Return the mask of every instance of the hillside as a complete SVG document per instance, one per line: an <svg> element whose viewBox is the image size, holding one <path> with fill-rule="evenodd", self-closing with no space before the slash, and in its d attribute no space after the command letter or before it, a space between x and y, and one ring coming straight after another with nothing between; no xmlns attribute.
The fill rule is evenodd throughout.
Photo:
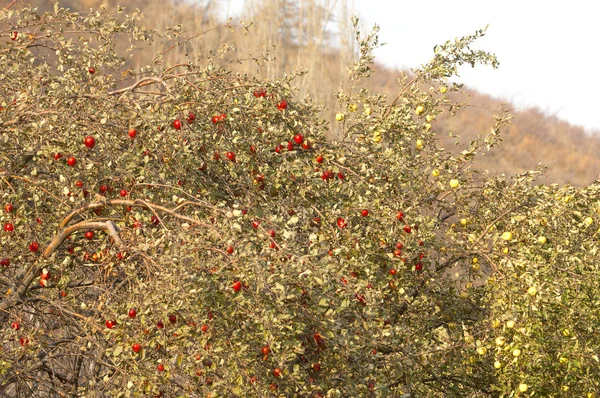
<svg viewBox="0 0 600 398"><path fill-rule="evenodd" d="M211 51L216 52L226 42L232 44L223 55L223 65L239 57L247 59L234 67L238 72L274 79L304 67L309 73L296 79L300 97L308 96L325 107L324 117L332 122L337 109L334 92L341 87L348 87L346 68L351 64L356 50L345 0L337 3L337 7L329 8L314 0L260 0L246 1L244 19L255 22L247 36L224 29L210 30L224 22L219 19L221 2L206 0L192 4L179 1L129 0L125 14L139 7L145 15L142 23L159 30L182 23L185 38L206 31L201 37L169 52L165 58L166 62L185 61L186 57L192 59L205 58ZM600 137L587 135L581 127L572 125L535 109L513 109L513 125L503 133L504 144L480 161L481 165L496 173L512 174L536 168L541 163L548 166L546 182L568 183L579 186L587 185L600 176ZM466 142L489 129L493 121L493 115L503 102L466 88L469 106L455 118L440 118L437 124L441 138L451 131ZM370 83L370 89L385 93L388 98L395 98L400 88L397 82L399 73L379 65ZM120 3L115 0L64 0L59 4L77 10L98 9L102 4L113 10ZM129 62L132 69L145 64L163 49L159 41L153 48L142 51L139 57ZM36 0L32 3L48 10L52 6L45 0ZM338 34L331 33L331 23L336 21ZM257 63L263 67L257 72ZM441 43L449 38L440 38Z"/></svg>

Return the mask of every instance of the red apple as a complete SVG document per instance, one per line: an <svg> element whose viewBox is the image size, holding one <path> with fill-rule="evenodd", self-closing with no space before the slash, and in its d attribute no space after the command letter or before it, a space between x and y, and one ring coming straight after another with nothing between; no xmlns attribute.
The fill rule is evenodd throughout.
<svg viewBox="0 0 600 398"><path fill-rule="evenodd" d="M92 149L95 145L96 141L94 137L92 136L86 136L84 140L84 144L87 148Z"/></svg>
<svg viewBox="0 0 600 398"><path fill-rule="evenodd" d="M16 40L18 36L18 32L16 31L14 31L10 33L10 37L12 41L15 41Z"/></svg>
<svg viewBox="0 0 600 398"><path fill-rule="evenodd" d="M116 321L114 320L106 320L105 325L108 329L111 329L116 326Z"/></svg>
<svg viewBox="0 0 600 398"><path fill-rule="evenodd" d="M242 285L240 281L235 281L232 285L233 290L237 293L238 292L241 290Z"/></svg>
<svg viewBox="0 0 600 398"><path fill-rule="evenodd" d="M273 371L273 375L278 378L281 377L282 371L280 368L275 368Z"/></svg>
<svg viewBox="0 0 600 398"><path fill-rule="evenodd" d="M236 158L235 153L233 152L227 152L226 155L227 159L233 162L235 162Z"/></svg>
<svg viewBox="0 0 600 398"><path fill-rule="evenodd" d="M121 192L119 193L121 197L126 197L128 193L127 190L123 189L119 191Z"/></svg>
<svg viewBox="0 0 600 398"><path fill-rule="evenodd" d="M286 100L281 100L277 105L277 109L281 111L285 110L286 109L288 105Z"/></svg>
<svg viewBox="0 0 600 398"><path fill-rule="evenodd" d="M19 330L20 328L20 324L16 321L15 321L11 323L11 328L14 330Z"/></svg>
<svg viewBox="0 0 600 398"><path fill-rule="evenodd" d="M175 119L173 122L173 126L176 130L180 130L181 128L181 121L179 119Z"/></svg>
<svg viewBox="0 0 600 398"><path fill-rule="evenodd" d="M8 203L9 204L5 204L4 209L6 213L10 213L12 212L14 208L12 204Z"/></svg>
<svg viewBox="0 0 600 398"><path fill-rule="evenodd" d="M415 265L415 270L418 271L422 271L423 267L423 264L420 262Z"/></svg>
<svg viewBox="0 0 600 398"><path fill-rule="evenodd" d="M159 364L157 367L157 369L159 372L163 372L165 368L163 364Z"/></svg>
<svg viewBox="0 0 600 398"><path fill-rule="evenodd" d="M234 250L233 246L228 246L226 250L228 254L232 254L234 251Z"/></svg>
<svg viewBox="0 0 600 398"><path fill-rule="evenodd" d="M363 217L367 217L369 214L369 210L367 209L363 209L361 212L361 216Z"/></svg>
<svg viewBox="0 0 600 398"><path fill-rule="evenodd" d="M319 372L321 369L321 364L319 363L314 363L313 366L312 365L314 371Z"/></svg>
<svg viewBox="0 0 600 398"><path fill-rule="evenodd" d="M13 232L14 230L14 225L11 223L5 223L4 227L4 231L9 232Z"/></svg>
<svg viewBox="0 0 600 398"><path fill-rule="evenodd" d="M62 156L62 154L61 153L57 153L54 155L54 159L57 160L61 158Z"/></svg>
<svg viewBox="0 0 600 398"><path fill-rule="evenodd" d="M136 353L138 353L139 352L141 348L140 344L136 343L135 342L132 346L132 350Z"/></svg>
<svg viewBox="0 0 600 398"><path fill-rule="evenodd" d="M194 122L195 121L195 117L194 113L190 112L189 113L187 118L187 122L190 124Z"/></svg>
<svg viewBox="0 0 600 398"><path fill-rule="evenodd" d="M159 321L156 325L158 329L160 329L164 328L164 325L162 321Z"/></svg>
<svg viewBox="0 0 600 398"><path fill-rule="evenodd" d="M271 228L268 232L268 233L273 239L276 235L276 232L272 229Z"/></svg>
<svg viewBox="0 0 600 398"><path fill-rule="evenodd" d="M268 355L270 352L270 347L268 345L264 345L266 346L263 346L261 352L262 350L263 355Z"/></svg>
<svg viewBox="0 0 600 398"><path fill-rule="evenodd" d="M177 319L176 315L174 314L170 314L169 313L168 318L171 324L172 323L176 323Z"/></svg>
<svg viewBox="0 0 600 398"><path fill-rule="evenodd" d="M288 151L292 151L294 150L294 146L292 142L291 141L287 143L287 149Z"/></svg>
<svg viewBox="0 0 600 398"><path fill-rule="evenodd" d="M72 167L74 167L75 166L77 161L75 157L72 156L67 159L67 164Z"/></svg>
<svg viewBox="0 0 600 398"><path fill-rule="evenodd" d="M304 138L302 135L303 134L296 134L294 137L294 142L299 145L303 144Z"/></svg>
<svg viewBox="0 0 600 398"><path fill-rule="evenodd" d="M321 155L317 155L315 159L317 163L322 163L323 161L323 157Z"/></svg>
<svg viewBox="0 0 600 398"><path fill-rule="evenodd" d="M129 137L133 139L134 138L136 137L137 133L136 129L134 128L130 128L128 131L128 133Z"/></svg>
<svg viewBox="0 0 600 398"><path fill-rule="evenodd" d="M83 186L83 182L81 180L77 180L75 183L75 186L79 188L82 188Z"/></svg>
<svg viewBox="0 0 600 398"><path fill-rule="evenodd" d="M26 338L20 338L19 343L20 341L20 345L24 347L25 346L29 343L29 340Z"/></svg>
<svg viewBox="0 0 600 398"><path fill-rule="evenodd" d="M310 149L311 147L310 142L307 140L305 140L302 144L302 148L306 150Z"/></svg>
<svg viewBox="0 0 600 398"><path fill-rule="evenodd" d="M405 225L403 229L406 233L411 233L412 231L411 227L409 225Z"/></svg>
<svg viewBox="0 0 600 398"><path fill-rule="evenodd" d="M201 327L201 331L204 333L206 333L208 329L208 325L204 324Z"/></svg>
<svg viewBox="0 0 600 398"><path fill-rule="evenodd" d="M260 223L258 220L254 220L253 222L252 220L252 226L255 230L256 229L259 227Z"/></svg>
<svg viewBox="0 0 600 398"><path fill-rule="evenodd" d="M337 226L342 229L347 227L347 222L341 217L337 219Z"/></svg>
<svg viewBox="0 0 600 398"><path fill-rule="evenodd" d="M389 273L392 275L396 275L397 271L396 269L390 269Z"/></svg>
<svg viewBox="0 0 600 398"><path fill-rule="evenodd" d="M95 68L91 67L90 68L89 66L88 71L90 74L94 74L96 72Z"/></svg>
<svg viewBox="0 0 600 398"><path fill-rule="evenodd" d="M404 215L405 214L401 211L398 211L396 215L396 217L398 220L402 220Z"/></svg>
<svg viewBox="0 0 600 398"><path fill-rule="evenodd" d="M37 252L39 249L39 244L37 242L33 241L34 242L31 242L29 246L29 250L32 252Z"/></svg>
<svg viewBox="0 0 600 398"><path fill-rule="evenodd" d="M137 313L136 309L132 309L134 308L130 309L129 308L128 315L131 318L135 318L137 314Z"/></svg>
<svg viewBox="0 0 600 398"><path fill-rule="evenodd" d="M92 240L93 239L95 235L94 231L86 231L84 235L85 238L89 240Z"/></svg>
<svg viewBox="0 0 600 398"><path fill-rule="evenodd" d="M344 173L340 172L337 175L338 179L343 180L345 177Z"/></svg>
<svg viewBox="0 0 600 398"><path fill-rule="evenodd" d="M5 267L5 268L9 266L10 264L10 260L7 258L2 258L4 259L0 259L0 266Z"/></svg>

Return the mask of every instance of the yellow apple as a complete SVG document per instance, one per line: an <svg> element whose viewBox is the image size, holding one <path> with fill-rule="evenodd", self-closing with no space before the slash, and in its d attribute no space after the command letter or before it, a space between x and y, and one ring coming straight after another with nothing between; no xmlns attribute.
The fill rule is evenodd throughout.
<svg viewBox="0 0 600 398"><path fill-rule="evenodd" d="M472 263L472 269L474 272L478 272L480 269L480 265L478 263L474 263L473 265Z"/></svg>
<svg viewBox="0 0 600 398"><path fill-rule="evenodd" d="M367 115L371 115L372 113L372 109L369 107L365 107L364 110L364 114Z"/></svg>
<svg viewBox="0 0 600 398"><path fill-rule="evenodd" d="M461 291L459 296L463 299L467 299L469 297L469 293L466 291Z"/></svg>
<svg viewBox="0 0 600 398"><path fill-rule="evenodd" d="M593 219L590 217L586 217L584 220L585 223L589 226L591 226L593 222Z"/></svg>
<svg viewBox="0 0 600 398"><path fill-rule="evenodd" d="M462 218L461 220L460 218L460 223L462 226L466 226L468 221L467 220L466 218Z"/></svg>
<svg viewBox="0 0 600 398"><path fill-rule="evenodd" d="M453 188L457 188L459 185L459 181L456 179L451 179L449 182L450 187Z"/></svg>
<svg viewBox="0 0 600 398"><path fill-rule="evenodd" d="M545 244L547 242L547 238L545 236L542 236L538 237L538 242L541 244Z"/></svg>
<svg viewBox="0 0 600 398"><path fill-rule="evenodd" d="M424 106L420 105L418 105L415 110L415 112L417 115L421 115L425 110Z"/></svg>
<svg viewBox="0 0 600 398"><path fill-rule="evenodd" d="M563 392L567 392L569 390L569 386L567 385L563 385L561 388L561 389Z"/></svg>
<svg viewBox="0 0 600 398"><path fill-rule="evenodd" d="M509 253L509 249L510 248L506 247L502 249L502 251L504 254L508 254Z"/></svg>
<svg viewBox="0 0 600 398"><path fill-rule="evenodd" d="M431 123L426 123L424 126L426 130L430 130L432 126Z"/></svg>
<svg viewBox="0 0 600 398"><path fill-rule="evenodd" d="M443 94L445 94L447 91L447 87L443 86L440 86L439 88L439 92Z"/></svg>
<svg viewBox="0 0 600 398"><path fill-rule="evenodd" d="M415 146L415 147L417 150L421 150L423 148L423 144L422 140L418 139L417 140Z"/></svg>
<svg viewBox="0 0 600 398"><path fill-rule="evenodd" d="M520 392L524 392L523 393L527 391L528 389L528 388L527 384L523 383L520 383L518 388Z"/></svg>
<svg viewBox="0 0 600 398"><path fill-rule="evenodd" d="M559 363L564 364L566 364L568 361L569 360L565 357L560 357L559 359Z"/></svg>
<svg viewBox="0 0 600 398"><path fill-rule="evenodd" d="M499 361L495 361L494 363L494 367L497 369L500 369L502 365L501 364Z"/></svg>
<svg viewBox="0 0 600 398"><path fill-rule="evenodd" d="M509 241L513 239L512 233L507 231L508 232L504 232L501 236L501 239L505 241Z"/></svg>
<svg viewBox="0 0 600 398"><path fill-rule="evenodd" d="M349 106L349 110L352 112L356 112L356 111L358 108L357 104L352 104Z"/></svg>
<svg viewBox="0 0 600 398"><path fill-rule="evenodd" d="M535 296L537 293L537 288L534 286L530 286L532 287L529 287L528 291L527 291L530 296Z"/></svg>
<svg viewBox="0 0 600 398"><path fill-rule="evenodd" d="M510 320L506 322L506 327L510 329L514 328L515 324L514 320Z"/></svg>
<svg viewBox="0 0 600 398"><path fill-rule="evenodd" d="M487 351L488 350L484 347L479 347L477 350L478 354L481 355L485 355Z"/></svg>
<svg viewBox="0 0 600 398"><path fill-rule="evenodd" d="M494 319L491 324L492 327L494 328L498 328L501 324L501 323L498 319Z"/></svg>
<svg viewBox="0 0 600 398"><path fill-rule="evenodd" d="M432 176L434 177L438 177L440 174L440 170L438 169L434 169L432 172Z"/></svg>
<svg viewBox="0 0 600 398"><path fill-rule="evenodd" d="M436 118L433 115L427 114L425 118L428 123L434 120Z"/></svg>
<svg viewBox="0 0 600 398"><path fill-rule="evenodd" d="M564 337L565 336L566 337L570 336L570 330L568 329L563 329L562 333Z"/></svg>
<svg viewBox="0 0 600 398"><path fill-rule="evenodd" d="M513 356L517 357L521 355L521 350L517 348L515 349L514 349L512 353L513 355Z"/></svg>
<svg viewBox="0 0 600 398"><path fill-rule="evenodd" d="M502 336L500 336L495 339L495 342L497 346L501 346L505 344L505 338Z"/></svg>
<svg viewBox="0 0 600 398"><path fill-rule="evenodd" d="M344 114L340 112L341 113L337 113L335 117L337 121L343 121L345 117L345 115Z"/></svg>
<svg viewBox="0 0 600 398"><path fill-rule="evenodd" d="M382 137L382 135L380 131L375 131L373 134L372 140L377 143L381 141Z"/></svg>

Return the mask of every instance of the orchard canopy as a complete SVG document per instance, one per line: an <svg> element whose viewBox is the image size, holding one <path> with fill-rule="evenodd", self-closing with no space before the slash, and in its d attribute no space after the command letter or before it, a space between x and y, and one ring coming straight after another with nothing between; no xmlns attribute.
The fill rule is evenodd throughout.
<svg viewBox="0 0 600 398"><path fill-rule="evenodd" d="M593 397L600 390L599 181L586 188L536 184L542 169L511 177L493 176L474 166L475 159L498 144L511 115L500 109L481 138L457 150L454 136L441 136L435 118L442 113L453 115L464 109L456 76L459 65L498 64L493 55L470 47L485 31L435 47L430 63L399 78L397 98L385 98L364 88L374 62L370 51L378 45L377 30L363 35L354 19L360 51L350 70L351 91L338 93L337 120L321 120L319 107L295 95L294 74L270 82L235 73L228 44L198 60L169 64L163 59L169 49L203 39L186 37L181 25L160 33L141 27L139 11L73 13L57 6L45 15L23 5L0 12L0 262L0 395L4 397L316 397L514 397ZM149 64L132 70L127 62L137 52L148 51L153 41L166 43ZM131 48L117 51L117 40L131 42ZM333 125L342 133L332 138Z"/></svg>

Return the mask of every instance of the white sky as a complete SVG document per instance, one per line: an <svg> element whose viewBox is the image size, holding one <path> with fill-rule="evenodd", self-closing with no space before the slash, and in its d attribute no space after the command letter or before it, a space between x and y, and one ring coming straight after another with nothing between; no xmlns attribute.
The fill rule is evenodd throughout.
<svg viewBox="0 0 600 398"><path fill-rule="evenodd" d="M518 107L534 106L590 131L600 132L600 29L600 4L595 0L504 0L500 1L478 0L410 0L352 0L365 28L377 23L380 27L380 42L388 43L375 52L377 61L389 66L406 69L424 64L432 58L434 45L469 34L489 24L486 36L478 41L474 46L496 54L500 62L499 69L480 66L473 69L469 66L462 69L460 81L479 91L511 102ZM244 0L217 0L223 2L224 11L234 17Z"/></svg>
<svg viewBox="0 0 600 398"><path fill-rule="evenodd" d="M375 53L379 61L389 66L403 68L419 66L431 59L433 46L457 37L461 37L489 24L486 36L475 43L478 48L495 53L501 63L497 70L490 67L464 67L461 71L461 81L480 92L511 101L518 107L535 106L572 123L600 133L600 53L600 4L593 0L504 0L499 2L482 0L430 0L426 1L378 0L355 0L358 13L369 28L376 22L380 27L380 41L388 43Z"/></svg>

